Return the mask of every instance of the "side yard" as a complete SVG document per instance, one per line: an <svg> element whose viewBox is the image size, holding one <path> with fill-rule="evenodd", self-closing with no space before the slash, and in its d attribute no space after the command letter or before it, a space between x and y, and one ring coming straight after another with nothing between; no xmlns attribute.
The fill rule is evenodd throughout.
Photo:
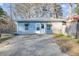
<svg viewBox="0 0 79 59"><path fill-rule="evenodd" d="M7 40L15 36L11 34L2 34L0 38L0 43L2 43L2 42Z"/></svg>
<svg viewBox="0 0 79 59"><path fill-rule="evenodd" d="M57 43L60 47L62 51L63 52L69 54L67 55L75 56L79 56L79 39L75 39L69 36L66 36L62 34L56 34L52 36L54 37L52 38L55 38Z"/></svg>

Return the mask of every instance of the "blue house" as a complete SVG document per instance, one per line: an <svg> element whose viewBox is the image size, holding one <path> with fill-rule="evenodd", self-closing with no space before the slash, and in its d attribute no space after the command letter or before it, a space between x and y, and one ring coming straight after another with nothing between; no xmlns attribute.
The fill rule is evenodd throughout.
<svg viewBox="0 0 79 59"><path fill-rule="evenodd" d="M50 18L31 18L26 20L18 20L16 21L16 27L18 28L16 29L17 31L16 32L17 34L50 34L55 32L57 32L55 31L56 29L55 28L56 28L56 26L55 25L59 26L59 28L61 27L62 30L62 23L63 23L64 19L57 19L57 20L56 19L50 19ZM62 31L59 29L60 31ZM58 27L57 27L58 28ZM58 29L57 30L58 30Z"/></svg>

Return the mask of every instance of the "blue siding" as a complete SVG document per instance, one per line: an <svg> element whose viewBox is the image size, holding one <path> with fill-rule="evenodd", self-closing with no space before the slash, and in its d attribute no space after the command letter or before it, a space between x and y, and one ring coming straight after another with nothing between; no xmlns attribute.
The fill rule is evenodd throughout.
<svg viewBox="0 0 79 59"><path fill-rule="evenodd" d="M42 34L47 33L52 33L52 29L48 30L47 29L46 23L31 23L27 22L29 24L28 29L29 30L25 30L25 24L27 23L18 23L17 28L18 26L17 31L17 33L20 34L29 34L38 33ZM41 29L41 24L44 24L44 28L42 28ZM39 26L40 30L37 30L37 26L38 28Z"/></svg>
<svg viewBox="0 0 79 59"><path fill-rule="evenodd" d="M19 34L28 34L35 33L35 28L36 30L35 26L35 23L29 23L29 25L28 30L25 30L25 23L18 23L18 27L17 32Z"/></svg>
<svg viewBox="0 0 79 59"><path fill-rule="evenodd" d="M29 23L29 31L28 29L29 33L35 33L36 27L36 23Z"/></svg>

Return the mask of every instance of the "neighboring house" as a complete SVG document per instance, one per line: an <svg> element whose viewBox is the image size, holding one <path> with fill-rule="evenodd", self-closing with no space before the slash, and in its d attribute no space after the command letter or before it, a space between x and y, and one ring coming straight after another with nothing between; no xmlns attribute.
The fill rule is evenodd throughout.
<svg viewBox="0 0 79 59"><path fill-rule="evenodd" d="M36 34L34 33L41 34L46 34L57 33L61 33L62 31L63 24L65 21L65 19L59 19L45 18L29 18L31 19L23 20L19 20L15 21L16 23L17 29L16 33L19 34Z"/></svg>
<svg viewBox="0 0 79 59"><path fill-rule="evenodd" d="M75 38L79 38L79 16L70 16L72 17L68 17L68 21L66 23L66 33L71 36Z"/></svg>

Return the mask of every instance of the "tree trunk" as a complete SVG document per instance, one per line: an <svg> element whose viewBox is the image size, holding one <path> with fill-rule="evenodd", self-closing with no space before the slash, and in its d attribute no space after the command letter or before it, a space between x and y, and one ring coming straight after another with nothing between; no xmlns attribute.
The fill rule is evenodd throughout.
<svg viewBox="0 0 79 59"><path fill-rule="evenodd" d="M1 32L0 34L0 39L1 37Z"/></svg>
<svg viewBox="0 0 79 59"><path fill-rule="evenodd" d="M70 12L70 17L72 17L72 3L68 3L70 4L70 9L69 14Z"/></svg>

